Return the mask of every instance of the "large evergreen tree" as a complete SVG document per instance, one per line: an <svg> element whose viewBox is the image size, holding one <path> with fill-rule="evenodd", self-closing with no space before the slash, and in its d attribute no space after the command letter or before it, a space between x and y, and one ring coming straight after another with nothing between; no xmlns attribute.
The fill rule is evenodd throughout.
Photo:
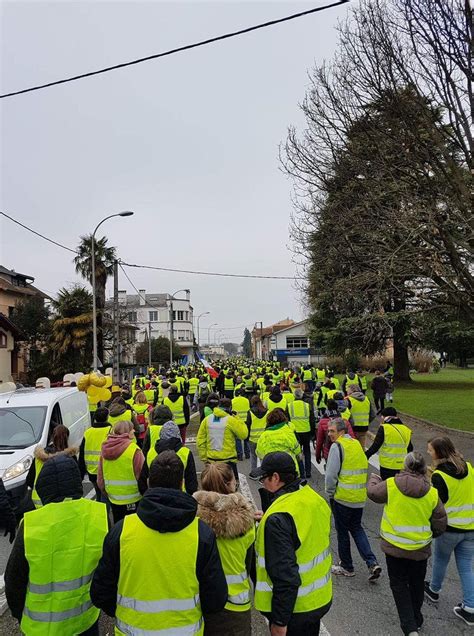
<svg viewBox="0 0 474 636"><path fill-rule="evenodd" d="M242 344L243 350L243 355L248 358L252 358L252 343L251 334L247 327L246 329L245 327L243 340Z"/></svg>

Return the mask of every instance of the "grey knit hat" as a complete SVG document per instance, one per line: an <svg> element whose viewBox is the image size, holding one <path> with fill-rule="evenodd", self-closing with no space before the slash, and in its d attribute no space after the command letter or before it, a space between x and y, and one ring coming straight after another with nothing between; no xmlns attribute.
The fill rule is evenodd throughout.
<svg viewBox="0 0 474 636"><path fill-rule="evenodd" d="M160 433L160 440L168 440L174 438L181 439L180 431L177 425L172 421L168 421L162 426Z"/></svg>

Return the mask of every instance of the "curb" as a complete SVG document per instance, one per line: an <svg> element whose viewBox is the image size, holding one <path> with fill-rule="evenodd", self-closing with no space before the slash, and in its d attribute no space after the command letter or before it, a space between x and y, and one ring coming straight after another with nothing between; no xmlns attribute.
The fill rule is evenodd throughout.
<svg viewBox="0 0 474 636"><path fill-rule="evenodd" d="M435 423L431 422L403 412L399 411L399 413L402 417L406 417L412 420L417 424L433 428L442 432L456 433L468 438L474 438L474 432L457 429L448 427Z"/></svg>

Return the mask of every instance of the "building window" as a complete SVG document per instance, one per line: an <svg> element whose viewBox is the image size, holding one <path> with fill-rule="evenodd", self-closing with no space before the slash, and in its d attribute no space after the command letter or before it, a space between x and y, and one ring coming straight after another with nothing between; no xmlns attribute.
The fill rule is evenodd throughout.
<svg viewBox="0 0 474 636"><path fill-rule="evenodd" d="M177 333L177 340L179 341L183 341L186 339L185 332L184 330L179 330L175 333Z"/></svg>
<svg viewBox="0 0 474 636"><path fill-rule="evenodd" d="M158 311L149 311L149 321L152 322L158 322Z"/></svg>
<svg viewBox="0 0 474 636"><path fill-rule="evenodd" d="M131 311L133 312L128 312L127 317L128 322L137 322L137 312L135 311Z"/></svg>
<svg viewBox="0 0 474 636"><path fill-rule="evenodd" d="M308 338L303 336L286 336L286 349L301 349L308 348Z"/></svg>
<svg viewBox="0 0 474 636"><path fill-rule="evenodd" d="M183 312L185 313L185 320L188 321L189 321L189 312L187 311Z"/></svg>
<svg viewBox="0 0 474 636"><path fill-rule="evenodd" d="M5 333L1 331L0 332L0 348L6 348L7 346L7 337Z"/></svg>

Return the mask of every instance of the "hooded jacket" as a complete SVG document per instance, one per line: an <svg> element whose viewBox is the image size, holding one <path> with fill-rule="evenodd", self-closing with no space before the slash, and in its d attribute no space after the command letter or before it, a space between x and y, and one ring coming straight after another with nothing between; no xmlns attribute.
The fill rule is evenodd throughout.
<svg viewBox="0 0 474 636"><path fill-rule="evenodd" d="M46 461L38 477L36 488L43 505L62 502L66 497L79 500L83 495L82 480L77 462L63 452L54 454L54 461ZM25 555L24 526L21 522L5 571L5 592L8 604L12 614L20 622L25 604L29 575L29 566Z"/></svg>
<svg viewBox="0 0 474 636"><path fill-rule="evenodd" d="M105 493L105 488L103 470L103 459L110 460L117 460L134 440L131 439L129 433L124 433L119 435L111 433L102 445L101 454L99 461L97 480L97 484L101 491ZM144 461L144 456L138 446L133 458L133 465L135 477L139 482Z"/></svg>
<svg viewBox="0 0 474 636"><path fill-rule="evenodd" d="M185 424L183 425L188 425L190 420L190 415L189 404L186 398L184 396L183 401L183 413L185 420ZM168 394L168 398L171 402L175 403L179 398L183 397L181 393L177 393L171 392Z"/></svg>
<svg viewBox="0 0 474 636"><path fill-rule="evenodd" d="M456 471L456 466L451 462L443 462L436 466L436 470L442 472L455 479L460 480L465 478L468 473L467 465L464 466L464 470L458 474ZM441 476L437 474L433 474L431 478L432 484L437 490L441 501L445 505L449 498L449 489L446 483ZM447 531L450 532L463 533L472 531L447 525Z"/></svg>
<svg viewBox="0 0 474 636"><path fill-rule="evenodd" d="M190 450L186 467L184 473L184 486L186 491L189 495L193 495L198 490L198 483L194 457ZM155 445L155 449L158 454L166 450L171 450L176 452L183 447L181 438L174 437L169 439L158 439ZM148 486L149 468L147 462L144 462L141 473L139 482L139 486L141 494L145 492Z"/></svg>
<svg viewBox="0 0 474 636"><path fill-rule="evenodd" d="M189 495L178 490L158 487L149 488L138 504L137 515L145 525L158 533L178 532L188 526L197 515L197 502ZM213 613L223 609L227 600L227 585L217 548L216 538L213 532L201 519L198 526L199 539L196 563L196 575L199 582L200 603L203 613ZM103 555L94 574L91 586L91 597L94 604L110 616L115 616L118 584L120 572L120 539L123 527L122 519L109 532L104 542ZM136 566L137 576L140 571L140 563L138 560ZM146 558L146 546L143 546L142 558ZM160 577L161 573L157 571L156 576ZM153 586L153 581L149 581L149 585ZM175 556L179 560L179 552Z"/></svg>
<svg viewBox="0 0 474 636"><path fill-rule="evenodd" d="M356 400L363 403L365 399L368 399L366 395L361 391L357 391L348 395L347 400L349 403L349 408L351 408L351 401ZM369 399L370 408L369 411L369 424L375 418L376 414L375 410L372 404ZM364 431L368 430L368 426L361 426L353 425L353 431Z"/></svg>
<svg viewBox="0 0 474 636"><path fill-rule="evenodd" d="M328 428L331 418L337 418L341 417L339 410L335 412L327 410L323 418L319 419L315 449L316 460L318 464L322 458L327 459L333 442L330 439L328 433ZM351 425L349 421L345 420L346 422L347 432L351 437L355 439L355 436Z"/></svg>
<svg viewBox="0 0 474 636"><path fill-rule="evenodd" d="M431 485L426 476L406 470L402 470L399 474L394 477L396 485L402 494L414 498L418 499L426 495L430 489ZM431 554L431 545L429 544L418 550L404 550L388 542L381 538L381 549L385 553L396 558L404 558L418 561L427 559ZM372 473L368 481L367 490L368 498L377 503L387 503L388 499L387 482L381 480L379 475ZM445 532L447 525L447 516L442 502L438 498L438 503L431 516L430 522L433 538L435 538Z"/></svg>
<svg viewBox="0 0 474 636"><path fill-rule="evenodd" d="M162 426L167 422L173 419L173 415L171 411L168 406L164 405L158 405L151 412L149 416L150 425ZM144 437L142 449L145 457L150 449L150 428L148 427Z"/></svg>
<svg viewBox="0 0 474 636"><path fill-rule="evenodd" d="M255 509L252 503L239 492L228 494L223 494L201 490L194 493L194 497L198 503L198 507L197 514L214 532L217 538L233 539L242 536L248 532L255 524L254 515Z"/></svg>
<svg viewBox="0 0 474 636"><path fill-rule="evenodd" d="M388 386L387 380L381 375L374 377L371 383L371 388L373 392L374 397L381 398L385 398L387 392Z"/></svg>
<svg viewBox="0 0 474 636"><path fill-rule="evenodd" d="M118 417L123 414L127 411L131 411L132 419L135 427L136 423L136 419L134 415L133 410L128 404L122 404L121 402L113 401L109 407L109 413L111 417Z"/></svg>
<svg viewBox="0 0 474 636"><path fill-rule="evenodd" d="M46 447L37 446L34 451L34 458L39 460L45 465L47 461L54 457L62 455L73 458L77 463L77 456L79 449L75 447L68 447L61 451L57 451L54 446L51 445ZM26 483L27 487L33 489L35 485L36 475L36 463L34 460L28 472ZM85 473L81 472L81 478L83 478Z"/></svg>
<svg viewBox="0 0 474 636"><path fill-rule="evenodd" d="M228 461L237 462L237 454L235 440L238 439L245 440L248 436L248 429L241 419L231 415L220 407L213 408L213 415L206 418L201 422L196 439L198 454L202 462L213 461ZM225 428L223 435L223 445L221 451L211 449L213 439L210 438L208 431L208 418L213 416L217 422L226 420L223 425Z"/></svg>

